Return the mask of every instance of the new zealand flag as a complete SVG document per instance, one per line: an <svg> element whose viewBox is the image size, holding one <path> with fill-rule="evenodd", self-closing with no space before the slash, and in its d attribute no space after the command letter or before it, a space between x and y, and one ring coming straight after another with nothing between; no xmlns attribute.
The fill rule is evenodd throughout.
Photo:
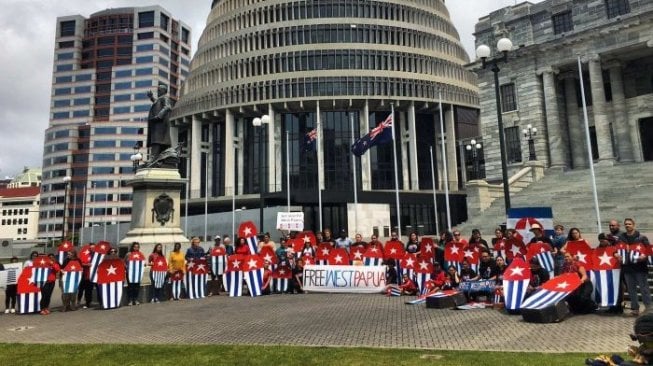
<svg viewBox="0 0 653 366"><path fill-rule="evenodd" d="M384 121L380 123L367 134L355 141L351 148L352 153L357 156L361 156L369 149L374 146L388 143L392 140L393 116L391 112Z"/></svg>

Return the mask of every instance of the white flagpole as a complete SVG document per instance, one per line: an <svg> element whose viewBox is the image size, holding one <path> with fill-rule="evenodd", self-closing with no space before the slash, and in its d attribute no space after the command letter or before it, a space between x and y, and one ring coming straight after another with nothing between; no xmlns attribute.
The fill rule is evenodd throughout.
<svg viewBox="0 0 653 366"><path fill-rule="evenodd" d="M77 189L75 186L73 189L74 198L73 196L73 207L74 205L73 212L73 221L72 230L71 241L74 247L75 233L76 216L77 196Z"/></svg>
<svg viewBox="0 0 653 366"><path fill-rule="evenodd" d="M593 194L594 204L597 222L598 233L602 233L600 213L598 199L596 181L594 169L593 158L591 148L590 132L589 127L587 107L586 100L583 77L582 69L582 65L580 56L578 56L578 62L580 82L581 93L583 108L585 130L588 159L590 170L591 179Z"/></svg>
<svg viewBox="0 0 653 366"><path fill-rule="evenodd" d="M232 232L232 240L235 244L236 237L235 236L235 223L236 201L236 176L237 172L236 165L238 155L236 151L236 147L234 146L233 156L234 160L233 168L234 170L232 176Z"/></svg>
<svg viewBox="0 0 653 366"><path fill-rule="evenodd" d="M205 193L204 206L204 235L203 240L207 242L208 228L208 195L209 173L208 169L209 163L209 154L206 155L205 170L205 190L204 195Z"/></svg>
<svg viewBox="0 0 653 366"><path fill-rule="evenodd" d="M103 220L103 240L106 241L107 239L107 222L108 218L106 216L108 212L108 205L109 207L108 199L108 195L109 194L105 193L104 208L104 215L102 216Z"/></svg>
<svg viewBox="0 0 653 366"><path fill-rule="evenodd" d="M434 165L433 148L434 147L430 146L430 155L431 169L431 173L433 192L434 213L435 225L435 234L439 236L438 217L437 205L436 190L436 186L434 170Z"/></svg>
<svg viewBox="0 0 653 366"><path fill-rule="evenodd" d="M322 184L324 177L324 170L323 159L321 146L322 134L321 120L319 104L318 103L316 110L316 119L317 125L316 138L317 150L318 182L318 198L319 220L319 231L321 232L323 229L322 202Z"/></svg>
<svg viewBox="0 0 653 366"><path fill-rule="evenodd" d="M355 154L351 153L352 163L353 182L354 204L354 234L358 233L358 207L357 184L357 180L356 163ZM352 146L355 141L354 118L353 112L349 112L350 118L351 138Z"/></svg>
<svg viewBox="0 0 653 366"><path fill-rule="evenodd" d="M395 185L396 207L396 211L398 228L397 232L400 239L402 235L401 224L399 190L399 189L397 156L395 138L395 125L394 106L391 102L392 125L391 129L392 133L392 139L394 167Z"/></svg>
<svg viewBox="0 0 653 366"><path fill-rule="evenodd" d="M185 206L184 229L184 234L188 236L188 212L189 208L190 190L190 152L187 148L186 153L186 182Z"/></svg>
<svg viewBox="0 0 653 366"><path fill-rule="evenodd" d="M444 119L443 115L442 102L441 91L439 91L439 105L440 125L441 135L440 133L441 141L442 161L443 161L445 196L447 219L447 227L450 232L452 228L450 208L449 193L448 167L446 155L444 133Z"/></svg>
<svg viewBox="0 0 653 366"><path fill-rule="evenodd" d="M84 230L86 219L86 210L87 190L86 185L84 185L83 196L84 198L82 206L82 222L80 230L80 235L79 246L84 245Z"/></svg>
<svg viewBox="0 0 653 366"><path fill-rule="evenodd" d="M289 135L289 131L286 131L286 170L287 192L287 212L290 212L291 201L290 196L290 150L289 146L290 144Z"/></svg>
<svg viewBox="0 0 653 366"><path fill-rule="evenodd" d="M119 244L120 242L120 218L119 220L120 214L120 207L121 197L120 199L121 193L122 175L120 175L119 178L118 194L117 201L117 212L116 217L118 218L116 221L116 243Z"/></svg>

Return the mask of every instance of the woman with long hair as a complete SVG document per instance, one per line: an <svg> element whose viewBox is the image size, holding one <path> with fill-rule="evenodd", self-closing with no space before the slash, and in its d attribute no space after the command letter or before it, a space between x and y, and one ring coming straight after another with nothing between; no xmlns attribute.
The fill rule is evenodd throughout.
<svg viewBox="0 0 653 366"><path fill-rule="evenodd" d="M156 303L160 302L162 289L165 283L166 271L159 270L163 268L167 268L167 262L163 250L162 244L158 243L154 247L152 252L148 258L148 264L150 267L150 278L153 294L150 302Z"/></svg>

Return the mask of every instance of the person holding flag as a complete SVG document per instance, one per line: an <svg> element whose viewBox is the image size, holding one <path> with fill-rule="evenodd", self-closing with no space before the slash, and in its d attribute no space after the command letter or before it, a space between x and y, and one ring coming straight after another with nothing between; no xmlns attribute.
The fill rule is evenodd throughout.
<svg viewBox="0 0 653 366"><path fill-rule="evenodd" d="M40 306L41 310L40 315L46 315L50 314L50 310L49 310L51 299L55 284L56 279L61 267L56 261L54 254L49 254L48 258L50 262L46 265L48 265L49 269L46 282L42 285L41 290L42 296Z"/></svg>
<svg viewBox="0 0 653 366"><path fill-rule="evenodd" d="M573 273L578 275L581 283L579 287L572 292L567 298L570 311L573 313L587 314L595 311L597 307L596 303L592 299L593 287L591 282L589 279L585 266L574 259L573 255L569 252L565 252L564 255L565 260L561 270L561 275L567 273Z"/></svg>
<svg viewBox="0 0 653 366"><path fill-rule="evenodd" d="M62 269L61 274L60 285L62 293L63 312L77 310L77 291L83 275L83 266L77 255L77 252L74 248L66 252L67 256Z"/></svg>
<svg viewBox="0 0 653 366"><path fill-rule="evenodd" d="M627 264L622 265L622 271L631 302L631 311L630 316L639 316L639 305L637 293L637 287L641 293L644 304L648 311L652 304L650 290L648 283L648 268L647 263L650 244L648 238L635 229L635 221L631 218L625 218L624 223L625 231L619 235L619 242L629 245L629 259Z"/></svg>
<svg viewBox="0 0 653 366"><path fill-rule="evenodd" d="M180 299L185 270L186 270L186 260L184 255L181 251L181 243L177 242L173 245L173 250L170 254L168 260L169 288L170 300L174 300L176 301Z"/></svg>
<svg viewBox="0 0 653 366"><path fill-rule="evenodd" d="M144 271L145 259L144 255L140 252L140 244L137 242L133 242L130 247L129 251L125 257L125 266L127 274L127 305L140 305L139 299L140 287L142 278Z"/></svg>
<svg viewBox="0 0 653 366"><path fill-rule="evenodd" d="M156 303L160 303L161 295L167 273L167 262L162 249L162 244L158 243L154 247L152 253L148 257L148 264L150 267L150 282L153 290L152 293L152 298L149 302Z"/></svg>

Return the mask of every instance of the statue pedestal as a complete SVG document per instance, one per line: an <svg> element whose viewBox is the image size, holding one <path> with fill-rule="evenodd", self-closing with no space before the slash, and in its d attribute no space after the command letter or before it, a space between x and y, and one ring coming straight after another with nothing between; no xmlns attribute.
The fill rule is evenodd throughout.
<svg viewBox="0 0 653 366"><path fill-rule="evenodd" d="M138 242L144 254L149 255L155 244L159 243L163 245L165 254L171 252L175 242L180 242L184 248L190 241L185 237L181 228L180 209L180 193L187 181L182 179L177 169L153 168L145 168L137 171L134 178L126 183L133 187L132 219L129 231L124 239L120 241L120 246L128 246L134 242Z"/></svg>

